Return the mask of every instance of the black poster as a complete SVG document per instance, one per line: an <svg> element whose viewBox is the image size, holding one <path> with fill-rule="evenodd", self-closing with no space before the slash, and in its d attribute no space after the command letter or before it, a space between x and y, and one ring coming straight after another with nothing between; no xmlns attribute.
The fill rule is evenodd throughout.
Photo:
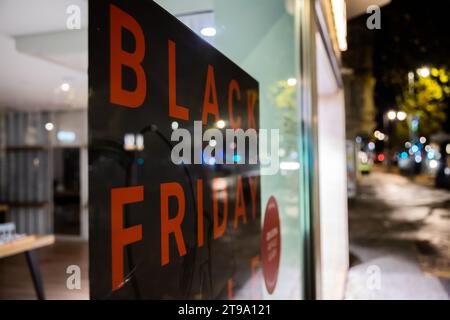
<svg viewBox="0 0 450 320"><path fill-rule="evenodd" d="M89 1L89 187L90 209L90 292L92 299L171 299L260 298L260 189L259 164L249 161L251 153L249 144L239 150L237 139L226 140L226 130L258 131L259 119L258 83L229 59L152 1L108 0ZM208 154L205 149L222 144L224 149L214 149ZM208 129L215 129L213 136L204 135ZM174 132L178 132L178 140L173 139Z"/></svg>

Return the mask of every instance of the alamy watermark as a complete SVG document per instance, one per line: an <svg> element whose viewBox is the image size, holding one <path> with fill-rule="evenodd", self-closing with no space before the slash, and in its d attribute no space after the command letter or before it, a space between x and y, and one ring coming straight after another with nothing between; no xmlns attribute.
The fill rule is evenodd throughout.
<svg viewBox="0 0 450 320"><path fill-rule="evenodd" d="M367 8L366 13L371 15L367 18L366 25L369 30L372 30L377 29L377 30L381 29L381 11L379 6L375 5L371 5Z"/></svg>
<svg viewBox="0 0 450 320"><path fill-rule="evenodd" d="M174 129L171 135L171 141L176 143L172 149L171 154L171 159L173 163L177 165L184 164L207 164L211 165L230 164L236 165L249 164L260 164L261 175L273 175L277 174L280 168L279 141L279 129L261 129L257 130L250 128L245 131L242 129L229 129L221 130L214 128L208 129L203 132L202 121L194 121L193 137L189 130L181 128ZM205 142L208 143L203 147Z"/></svg>
<svg viewBox="0 0 450 320"><path fill-rule="evenodd" d="M67 289L72 290L81 290L81 268L77 265L69 265L66 269L66 274L67 274L71 275L67 278L66 283L66 285Z"/></svg>
<svg viewBox="0 0 450 320"><path fill-rule="evenodd" d="M80 30L81 28L81 10L79 6L77 5L69 5L66 10L66 14L70 16L66 19L66 25L67 29L72 30Z"/></svg>

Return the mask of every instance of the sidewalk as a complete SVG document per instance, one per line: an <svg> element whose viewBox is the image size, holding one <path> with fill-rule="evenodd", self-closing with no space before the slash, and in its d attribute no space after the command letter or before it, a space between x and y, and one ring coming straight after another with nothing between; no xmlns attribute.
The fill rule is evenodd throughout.
<svg viewBox="0 0 450 320"><path fill-rule="evenodd" d="M353 259L348 276L346 299L449 299L450 285L450 192L431 188L414 183L402 176L375 171L370 175L362 178L359 184L359 196L349 206L350 249Z"/></svg>

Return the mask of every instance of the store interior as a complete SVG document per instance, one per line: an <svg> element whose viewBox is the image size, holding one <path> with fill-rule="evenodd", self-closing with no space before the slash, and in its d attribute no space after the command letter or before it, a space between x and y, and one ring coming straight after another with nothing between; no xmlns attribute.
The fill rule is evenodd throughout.
<svg viewBox="0 0 450 320"><path fill-rule="evenodd" d="M39 261L47 299L89 299L88 276L88 130L87 119L88 95L88 0L35 1L17 0L1 0L0 6L0 152L0 222L14 222L17 234L55 235L53 243L39 250ZM284 163L288 163L291 169L283 170L276 177L262 178L262 203L272 194L278 195L284 226L282 240L286 245L282 255L278 289L271 298L304 298L304 243L307 232L303 213L309 209L311 196L309 177L299 174L306 145L298 100L304 98L304 87L296 86L302 75L298 64L300 60L298 18L293 0L281 2L252 0L242 4L241 0L219 1L181 1L161 0L157 2L200 36L212 44L259 81L261 91L269 93L261 96L261 126L268 128L281 128ZM334 73L325 38L317 31L315 52L319 114L318 134L319 153L332 153L337 162L318 162L319 170L328 173L321 176L320 203L321 227L325 236L321 238L324 297L340 297L347 268L346 211L344 108L342 90L339 85L339 76ZM0 259L0 298L34 299L36 295L24 255ZM68 268L73 265L81 267L81 290L67 290ZM78 13L80 20L70 26L67 18ZM249 26L248 16L256 11L258 18ZM215 25L214 35L204 33L204 28ZM341 221L337 228L327 229L330 221ZM338 188L341 193L331 193ZM334 194L334 199L324 196ZM234 10L239 3L241 10Z"/></svg>

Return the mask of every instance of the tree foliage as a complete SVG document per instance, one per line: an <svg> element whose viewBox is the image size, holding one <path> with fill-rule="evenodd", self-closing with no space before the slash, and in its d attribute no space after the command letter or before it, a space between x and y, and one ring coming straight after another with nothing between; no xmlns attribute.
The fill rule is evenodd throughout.
<svg viewBox="0 0 450 320"><path fill-rule="evenodd" d="M419 116L419 126L418 130L420 135L428 136L441 131L446 120L446 114L450 97L450 85L449 81L450 75L449 71L445 68L432 68L429 76L416 76L411 88L409 83L405 81L403 92L397 96L397 104L401 110L406 112L409 116Z"/></svg>

